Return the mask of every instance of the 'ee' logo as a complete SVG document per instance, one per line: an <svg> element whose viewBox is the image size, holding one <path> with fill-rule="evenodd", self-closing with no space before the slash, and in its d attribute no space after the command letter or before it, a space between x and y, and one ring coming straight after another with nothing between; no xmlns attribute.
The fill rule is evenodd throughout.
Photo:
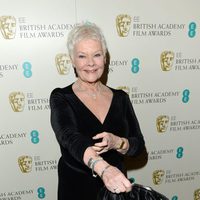
<svg viewBox="0 0 200 200"><path fill-rule="evenodd" d="M195 37L196 33L196 23L195 22L191 22L189 25L188 37L189 36L191 38Z"/></svg>
<svg viewBox="0 0 200 200"><path fill-rule="evenodd" d="M140 62L138 58L134 58L133 60L132 58L132 63L131 61L132 65L131 69L133 73L137 73L139 70L139 66Z"/></svg>

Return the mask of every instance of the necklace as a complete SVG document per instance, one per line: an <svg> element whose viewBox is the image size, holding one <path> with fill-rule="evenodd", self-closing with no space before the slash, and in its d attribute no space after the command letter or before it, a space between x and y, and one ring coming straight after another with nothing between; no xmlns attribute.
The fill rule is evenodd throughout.
<svg viewBox="0 0 200 200"><path fill-rule="evenodd" d="M85 89L81 88L81 86L79 82L77 80L76 82L77 86L77 90L80 92L83 92L89 96L94 100L96 100L98 95L101 93L101 83L99 83L97 87L97 91L89 92L88 93L87 89Z"/></svg>

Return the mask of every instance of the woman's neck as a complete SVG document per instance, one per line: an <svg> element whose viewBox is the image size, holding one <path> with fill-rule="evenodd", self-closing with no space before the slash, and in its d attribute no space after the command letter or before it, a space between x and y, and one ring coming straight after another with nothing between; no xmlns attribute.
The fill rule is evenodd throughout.
<svg viewBox="0 0 200 200"><path fill-rule="evenodd" d="M91 83L89 82L85 82L79 79L78 78L76 82L75 82L79 90L80 89L81 91L85 91L98 92L100 91L102 87L102 83L99 81Z"/></svg>

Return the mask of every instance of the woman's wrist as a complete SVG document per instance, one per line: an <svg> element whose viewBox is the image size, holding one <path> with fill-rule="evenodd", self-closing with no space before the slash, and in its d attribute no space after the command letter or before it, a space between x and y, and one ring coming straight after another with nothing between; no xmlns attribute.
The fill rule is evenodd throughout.
<svg viewBox="0 0 200 200"><path fill-rule="evenodd" d="M116 150L120 149L124 149L123 148L125 144L125 140L122 138L120 136L116 144Z"/></svg>
<svg viewBox="0 0 200 200"><path fill-rule="evenodd" d="M102 175L102 171L104 174L103 170L109 165L105 160L101 160L103 161L96 163L95 167L94 165L94 170L96 174L98 174L99 177L103 176Z"/></svg>
<svg viewBox="0 0 200 200"><path fill-rule="evenodd" d="M105 161L104 161L102 157L98 156L99 157L91 157L88 161L87 165L92 171L92 175L93 177L97 177L97 175L101 176L102 172L102 168L103 170L107 165L108 167L108 163Z"/></svg>
<svg viewBox="0 0 200 200"><path fill-rule="evenodd" d="M108 164L108 165L104 167L100 174L100 178L103 179L103 176L106 171L109 167L110 167L112 166Z"/></svg>
<svg viewBox="0 0 200 200"><path fill-rule="evenodd" d="M129 147L129 143L127 139L125 138L120 138L120 140L117 144L116 147L117 145L116 149L117 151L124 154L128 151Z"/></svg>
<svg viewBox="0 0 200 200"><path fill-rule="evenodd" d="M101 161L103 161L103 158L99 156L100 157L94 157L96 158L92 157L88 160L88 165L87 163L88 167L92 170L92 175L93 177L97 177L97 174L96 174L94 169L96 164Z"/></svg>

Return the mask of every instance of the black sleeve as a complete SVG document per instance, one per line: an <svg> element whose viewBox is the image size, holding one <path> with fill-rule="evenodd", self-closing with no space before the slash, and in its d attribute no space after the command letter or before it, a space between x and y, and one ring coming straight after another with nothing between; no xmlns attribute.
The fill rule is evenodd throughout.
<svg viewBox="0 0 200 200"><path fill-rule="evenodd" d="M140 153L145 149L145 142L142 134L141 131L138 120L134 111L133 107L129 98L128 94L125 94L125 103L126 109L125 113L126 121L128 129L128 136L127 138L129 142L130 147L129 148L126 154L126 155L131 156L136 156Z"/></svg>
<svg viewBox="0 0 200 200"><path fill-rule="evenodd" d="M79 132L78 127L77 121L72 107L66 97L61 91L62 90L58 88L53 90L50 96L50 103L51 115L50 119L51 121L51 125L55 133L58 142L60 146L68 151L77 161L82 162L83 162L83 156L86 149L88 147L93 145L93 143L92 139L84 135Z"/></svg>

